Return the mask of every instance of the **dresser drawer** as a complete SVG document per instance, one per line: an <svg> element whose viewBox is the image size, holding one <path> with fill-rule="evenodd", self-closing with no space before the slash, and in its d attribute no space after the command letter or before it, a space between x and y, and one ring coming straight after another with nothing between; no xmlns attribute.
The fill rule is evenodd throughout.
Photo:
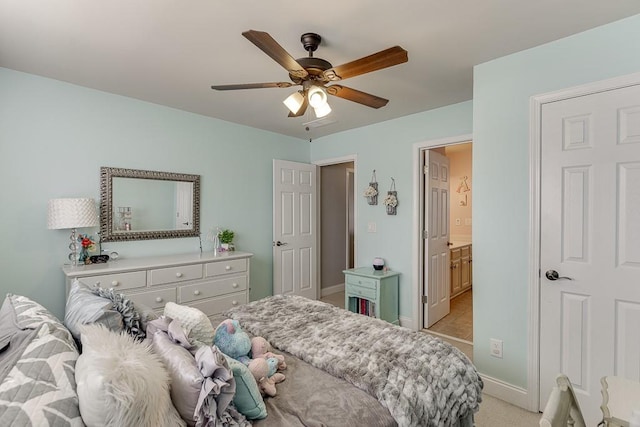
<svg viewBox="0 0 640 427"><path fill-rule="evenodd" d="M470 246L465 246L461 248L460 247L461 253L461 257L468 257L470 254Z"/></svg>
<svg viewBox="0 0 640 427"><path fill-rule="evenodd" d="M234 292L242 291L247 289L247 275L243 275L211 281L203 283L182 286L178 288L178 293L179 301L182 303L218 296L228 294Z"/></svg>
<svg viewBox="0 0 640 427"><path fill-rule="evenodd" d="M102 288L113 288L117 290L132 289L146 286L146 271L134 271L136 272L118 273L113 274L84 277L77 278L80 282L90 287L98 286Z"/></svg>
<svg viewBox="0 0 640 427"><path fill-rule="evenodd" d="M208 316L210 316L221 313L233 307L244 304L248 302L246 292L238 292L240 293L231 294L207 300L190 303L189 306L194 307L200 310Z"/></svg>
<svg viewBox="0 0 640 427"><path fill-rule="evenodd" d="M235 260L230 260L207 263L205 266L205 276L208 277L216 276L233 273L242 272L247 270L247 259L233 259Z"/></svg>
<svg viewBox="0 0 640 427"><path fill-rule="evenodd" d="M375 290L370 289L359 286L355 286L349 285L346 290L348 297L354 297L352 296L368 299L374 301L377 299L377 294Z"/></svg>
<svg viewBox="0 0 640 427"><path fill-rule="evenodd" d="M202 278L202 264L197 264L195 265L188 265L150 270L149 273L149 282L151 286L172 283L181 282L198 279Z"/></svg>
<svg viewBox="0 0 640 427"><path fill-rule="evenodd" d="M135 294L128 294L127 297L135 303L142 304L155 310L163 308L167 302L176 302L176 292L175 288L157 290Z"/></svg>
<svg viewBox="0 0 640 427"><path fill-rule="evenodd" d="M348 285L353 285L374 290L377 290L378 282L375 280L367 278L354 275L346 275L346 280Z"/></svg>

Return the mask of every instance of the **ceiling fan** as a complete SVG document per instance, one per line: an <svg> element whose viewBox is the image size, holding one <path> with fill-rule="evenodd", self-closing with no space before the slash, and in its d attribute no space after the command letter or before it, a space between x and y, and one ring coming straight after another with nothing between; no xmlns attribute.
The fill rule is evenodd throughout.
<svg viewBox="0 0 640 427"><path fill-rule="evenodd" d="M313 33L306 33L301 36L301 41L309 57L295 59L266 32L249 30L241 34L288 71L291 82L282 82L218 85L210 86L215 90L228 90L270 88L286 88L299 85L303 88L295 92L283 101L290 111L289 117L298 117L303 115L309 106L313 107L318 118L326 116L331 110L327 100L327 94L335 96L377 109L386 105L388 100L380 97L337 84L325 85L330 82L338 81L397 65L408 61L408 52L398 45L336 67L324 59L318 58L313 55L321 41L320 35Z"/></svg>

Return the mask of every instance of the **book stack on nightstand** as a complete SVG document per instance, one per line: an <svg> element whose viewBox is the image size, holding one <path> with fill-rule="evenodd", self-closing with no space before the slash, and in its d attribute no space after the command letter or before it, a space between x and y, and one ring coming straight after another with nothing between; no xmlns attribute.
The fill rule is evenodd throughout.
<svg viewBox="0 0 640 427"><path fill-rule="evenodd" d="M345 275L345 308L353 312L378 318L394 324L399 324L398 307L398 291L399 277L400 273L393 271L381 271L375 270L371 267L363 267L342 271Z"/></svg>

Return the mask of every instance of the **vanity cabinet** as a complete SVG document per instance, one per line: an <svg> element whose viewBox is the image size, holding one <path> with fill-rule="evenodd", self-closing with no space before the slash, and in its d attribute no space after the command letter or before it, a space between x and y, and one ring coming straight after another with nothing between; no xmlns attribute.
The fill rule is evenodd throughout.
<svg viewBox="0 0 640 427"><path fill-rule="evenodd" d="M471 288L472 284L472 245L464 245L450 249L450 267L451 271L450 288L450 296L452 298Z"/></svg>
<svg viewBox="0 0 640 427"><path fill-rule="evenodd" d="M367 315L381 319L394 324L399 324L398 306L399 304L398 299L399 273L394 271L377 271L370 267L364 267L342 271L345 275L345 308L353 312Z"/></svg>
<svg viewBox="0 0 640 427"><path fill-rule="evenodd" d="M213 317L236 305L247 303L249 299L250 282L249 278L251 253L233 251L216 256L212 253L204 253L138 258L120 259L106 263L78 266L64 266L63 271L66 276L67 292L73 280L77 279L90 287L97 286L105 288L112 288L124 294L135 303L144 304L161 314L167 301L198 308L208 316Z"/></svg>

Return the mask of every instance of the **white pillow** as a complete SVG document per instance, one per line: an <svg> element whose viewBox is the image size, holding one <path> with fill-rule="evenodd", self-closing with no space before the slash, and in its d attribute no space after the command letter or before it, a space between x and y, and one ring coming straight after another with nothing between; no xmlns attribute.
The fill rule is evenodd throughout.
<svg viewBox="0 0 640 427"><path fill-rule="evenodd" d="M152 351L149 343L139 342L125 332L115 334L101 325L86 325L81 328L82 353L77 360L75 374L81 416L88 427L105 426L169 427L187 425L180 417L172 403L169 392L170 377L161 359Z"/></svg>
<svg viewBox="0 0 640 427"><path fill-rule="evenodd" d="M164 311L165 316L179 321L187 336L191 344L198 347L203 346L209 346L213 345L213 340L215 331L209 319L206 314L196 308L177 304L169 301L165 306Z"/></svg>

